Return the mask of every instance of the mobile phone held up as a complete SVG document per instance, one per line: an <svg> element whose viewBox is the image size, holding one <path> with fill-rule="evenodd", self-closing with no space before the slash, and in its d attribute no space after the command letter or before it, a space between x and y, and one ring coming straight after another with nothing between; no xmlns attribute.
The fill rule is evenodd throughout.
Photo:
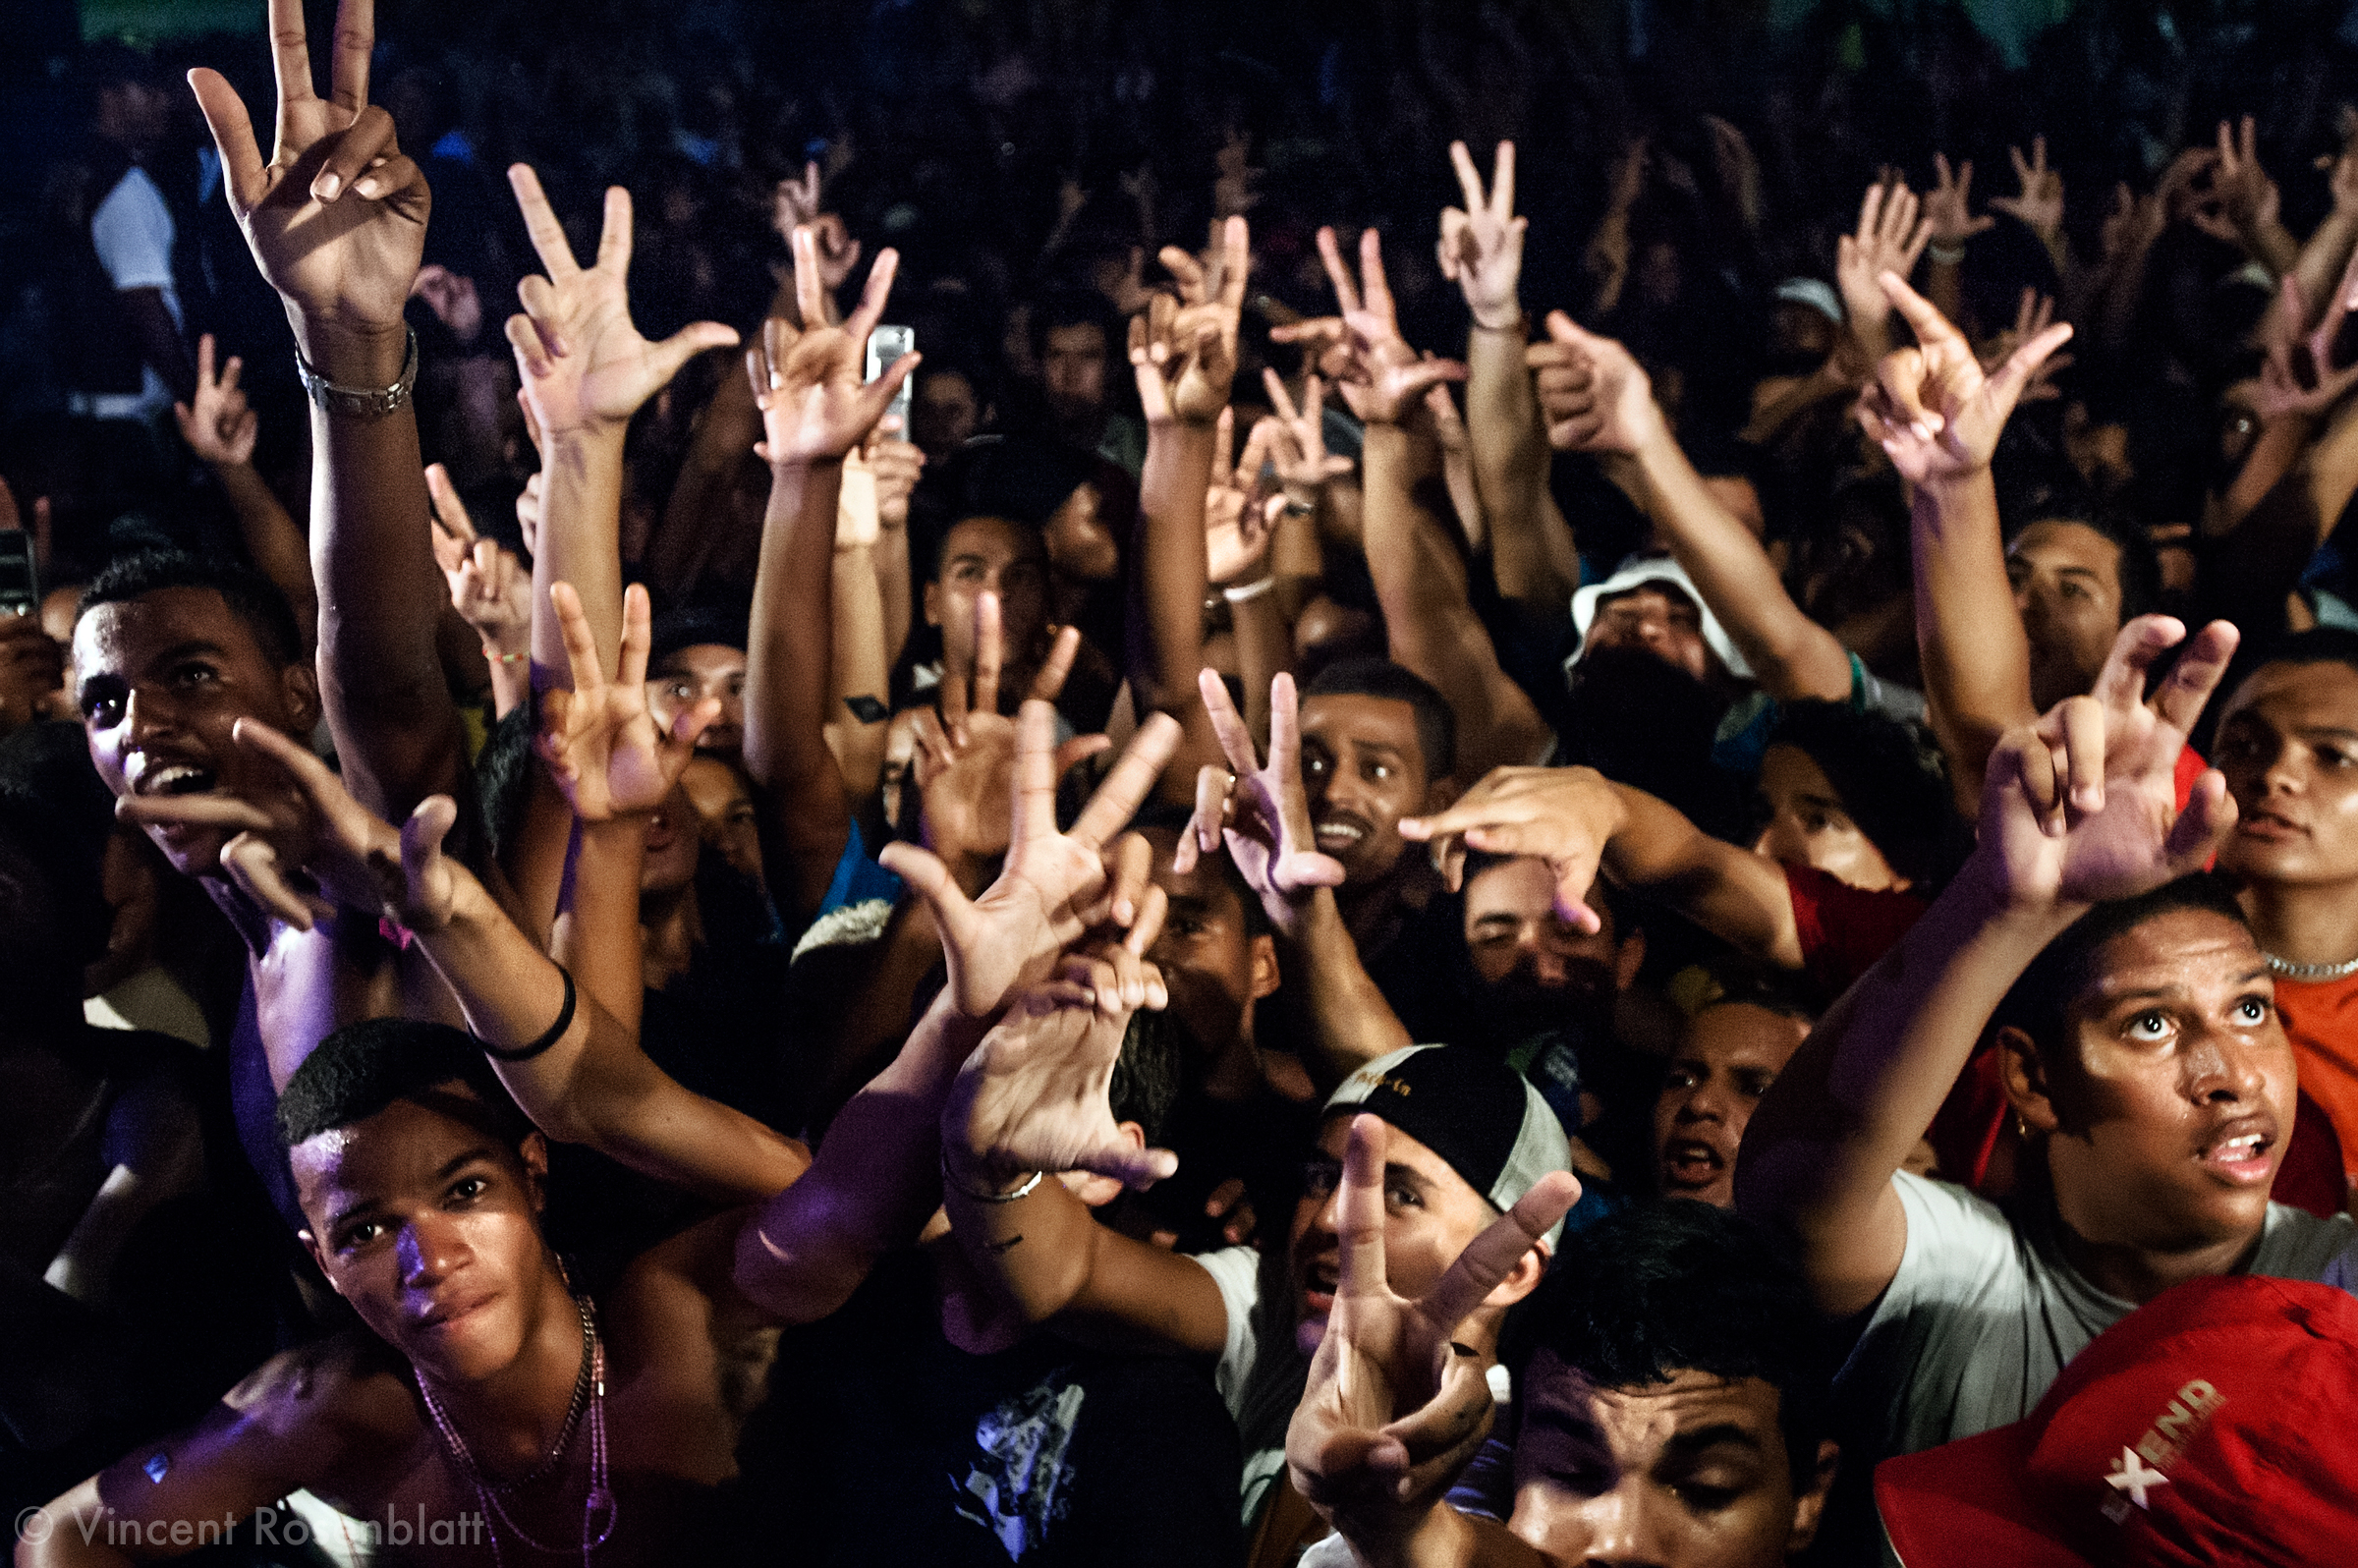
<svg viewBox="0 0 2358 1568"><path fill-rule="evenodd" d="M872 383L898 360L915 350L915 328L903 325L878 324L871 332L868 341L866 357L866 380ZM904 380L886 411L888 417L897 417L896 437L902 440L911 439L909 420L914 389L913 380Z"/></svg>
<svg viewBox="0 0 2358 1568"><path fill-rule="evenodd" d="M38 613L41 602L31 535L18 529L0 532L0 615L26 615Z"/></svg>

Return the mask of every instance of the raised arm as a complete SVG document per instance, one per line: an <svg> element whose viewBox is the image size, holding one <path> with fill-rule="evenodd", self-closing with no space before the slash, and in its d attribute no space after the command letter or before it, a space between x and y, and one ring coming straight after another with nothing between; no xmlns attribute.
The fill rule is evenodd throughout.
<svg viewBox="0 0 2358 1568"><path fill-rule="evenodd" d="M2031 699L2029 647L2007 574L1990 461L2003 426L2035 371L2073 334L2069 323L2056 323L2017 348L1992 374L1985 374L1969 343L1953 325L1895 274L1884 274L1882 288L1914 329L1919 345L1886 355L1860 407L1860 420L1913 488L1913 553L1918 642L1932 725L1948 758L1961 812L1976 811L1985 765L1999 737L2038 718Z"/></svg>
<svg viewBox="0 0 2358 1568"><path fill-rule="evenodd" d="M1549 342L1530 349L1550 442L1563 449L1630 455L1641 474L1646 510L1669 540L1674 555L1748 662L1765 692L1780 700L1847 700L1852 681L1849 655L1832 633L1808 618L1786 592L1778 573L1757 537L1713 496L1685 455L1654 398L1647 373L1619 343L1585 332L1559 310L1548 316Z"/></svg>
<svg viewBox="0 0 2358 1568"><path fill-rule="evenodd" d="M304 533L252 464L260 421L239 385L243 361L232 355L215 374L215 344L211 333L199 339L194 393L189 402L175 404L174 413L185 443L211 469L229 502L251 560L284 593L295 612L307 658L316 652L319 605Z"/></svg>
<svg viewBox="0 0 2358 1568"><path fill-rule="evenodd" d="M340 0L333 38L330 96L315 95L301 0L270 0L269 19L277 77L276 146L266 163L257 148L246 107L222 76L200 68L189 76L221 157L226 195L263 276L282 297L300 355L314 377L311 558L320 598L318 664L322 700L348 780L370 807L398 817L429 794L466 785L463 732L436 655L434 635L444 588L419 521L426 512L416 417L407 395L415 376L414 342L403 315L421 252L430 196L419 167L396 145L391 115L366 101L374 24L372 0Z"/></svg>
<svg viewBox="0 0 2358 1568"><path fill-rule="evenodd" d="M762 795L764 861L773 892L789 922L816 913L852 827L843 775L824 734L837 705L833 642L835 545L845 455L870 434L920 357L907 354L872 384L861 381L867 339L883 310L897 267L897 252L887 249L874 261L859 307L842 325L798 329L775 315L763 322L761 349L746 357L765 433L757 451L770 467L773 481L764 521L749 637L744 746L745 767ZM797 290L805 322L825 319L815 240L806 228L794 236Z"/></svg>
<svg viewBox="0 0 2358 1568"><path fill-rule="evenodd" d="M1610 781L1588 767L1496 769L1443 812L1400 821L1404 839L1435 845L1450 885L1458 886L1467 850L1546 860L1557 879L1557 909L1585 930L1599 929L1600 919L1584 900L1599 874L1659 900L1752 957L1794 970L1805 962L1784 870L1774 861L1706 835L1675 809L1641 790Z"/></svg>
<svg viewBox="0 0 2358 1568"><path fill-rule="evenodd" d="M1891 1182L1965 1067L1997 1004L2042 948L2097 900L2128 898L2201 867L2235 817L2218 772L2207 771L2182 815L2175 809L2174 767L2186 736L2236 646L2233 627L2214 622L2179 660L2150 705L2141 700L2146 670L2185 633L2177 621L2145 616L2122 630L2093 696L2070 699L2033 726L2009 732L1993 756L1976 853L1909 934L1825 1015L1755 1111L1739 1155L1738 1206L1793 1241L1823 1309L1835 1316L1864 1312L1889 1284L1904 1255L1907 1220Z"/></svg>
<svg viewBox="0 0 2358 1568"><path fill-rule="evenodd" d="M1141 549L1128 675L1139 710L1170 713L1182 723L1182 756L1190 766L1216 754L1216 741L1194 696L1194 676L1203 665L1203 607L1209 574L1206 537L1206 505L1213 476L1218 418L1227 404L1236 364L1236 341L1250 259L1248 227L1240 216L1223 223L1217 273L1207 273L1196 258L1177 247L1165 247L1160 257L1180 283L1180 299L1154 294L1148 311L1132 320L1128 350L1148 426L1148 450L1140 487ZM1165 791L1185 787L1166 778ZM1171 776L1182 781L1190 768L1181 768Z"/></svg>
<svg viewBox="0 0 2358 1568"><path fill-rule="evenodd" d="M443 465L429 465L425 474L433 510L429 519L434 555L448 585L452 609L479 637L492 690L495 718L501 718L531 699L532 574L512 551L478 534Z"/></svg>

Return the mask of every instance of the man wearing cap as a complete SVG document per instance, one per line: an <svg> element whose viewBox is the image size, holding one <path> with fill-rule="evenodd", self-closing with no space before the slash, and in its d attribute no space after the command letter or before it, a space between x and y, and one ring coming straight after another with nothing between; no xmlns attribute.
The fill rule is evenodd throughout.
<svg viewBox="0 0 2358 1568"><path fill-rule="evenodd" d="M2358 1303L2333 1286L2259 1277L2212 1277L2181 1284L2121 1320L2079 1355L2026 1420L1880 1466L1874 1484L1891 1554L1906 1568L1957 1568L2000 1561L2022 1568L2079 1568L2217 1562L2289 1566L2345 1559L2358 1538L2358 1472L2346 1434L2349 1410L2358 1402Z"/></svg>
<svg viewBox="0 0 2358 1568"><path fill-rule="evenodd" d="M1108 1230L1056 1182L1032 1183L1030 1169L1010 1170L1006 1150L1025 1147L1027 1116L1052 1116L1054 1106L1000 1107L1004 1122L972 1111L993 1100L987 1083L955 1099L941 1129L946 1192L954 1229L970 1260L1031 1322L1046 1322L1082 1341L1147 1341L1207 1362L1241 1430L1245 1451L1243 1516L1254 1540L1251 1563L1282 1563L1326 1529L1283 1481L1285 1432L1333 1306L1342 1266L1336 1197L1354 1125L1384 1124L1380 1173L1386 1280L1401 1296L1422 1297L1493 1226L1532 1225L1453 1336L1488 1358L1505 1310L1538 1287L1577 1186L1566 1176L1569 1148L1557 1119L1537 1092L1501 1064L1459 1047L1411 1046L1375 1059L1350 1077L1327 1101L1284 1250L1263 1255L1241 1246L1194 1258L1165 1252ZM1500 1216L1541 1188L1544 1219ZM1022 1201L993 1202L974 1196L1003 1191Z"/></svg>
<svg viewBox="0 0 2358 1568"><path fill-rule="evenodd" d="M2124 628L2092 697L2072 700L1993 752L1976 852L1906 938L1828 1012L1756 1109L1739 1156L1737 1205L1794 1243L1822 1311L1856 1323L1859 1336L1835 1387L1852 1425L1844 1446L1864 1460L1921 1449L2018 1421L2096 1336L2147 1300L2191 1277L2238 1273L2320 1280L2347 1268L2348 1218L2322 1219L2269 1200L2294 1122L2295 1071L2267 964L2230 893L2197 872L2236 818L2222 779L2207 770L2179 814L2173 774L2186 733L2234 652L2234 628L2215 622L2191 642L2149 706L2141 700L2148 669L2184 635L2178 623L2150 617ZM1900 1171L1901 1163L1993 1021L2005 1096L2028 1141L2017 1196L2004 1207Z"/></svg>

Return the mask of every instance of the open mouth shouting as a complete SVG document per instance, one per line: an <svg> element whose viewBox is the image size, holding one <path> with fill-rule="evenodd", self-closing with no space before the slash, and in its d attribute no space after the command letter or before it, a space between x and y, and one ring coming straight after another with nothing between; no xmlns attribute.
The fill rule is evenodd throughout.
<svg viewBox="0 0 2358 1568"><path fill-rule="evenodd" d="M1374 826L1357 814L1346 811L1329 809L1320 812L1314 817L1314 829L1318 850L1341 859L1347 857L1374 834Z"/></svg>
<svg viewBox="0 0 2358 1568"><path fill-rule="evenodd" d="M1727 1160L1720 1150L1712 1144L1697 1139L1672 1139L1665 1144L1659 1160L1664 1190L1673 1193L1691 1192L1709 1188L1723 1177L1727 1169Z"/></svg>
<svg viewBox="0 0 2358 1568"><path fill-rule="evenodd" d="M2273 1179L2276 1164L2277 1131L2271 1117L2247 1116L2223 1125L2197 1151L2196 1156L2213 1174L2237 1187L2266 1187Z"/></svg>

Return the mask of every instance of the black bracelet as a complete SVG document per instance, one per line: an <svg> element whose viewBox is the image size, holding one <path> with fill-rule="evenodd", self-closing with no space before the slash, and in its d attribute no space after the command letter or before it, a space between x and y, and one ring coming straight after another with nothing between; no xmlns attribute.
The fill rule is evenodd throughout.
<svg viewBox="0 0 2358 1568"><path fill-rule="evenodd" d="M555 1021L545 1033L528 1044L514 1048L502 1048L477 1036L477 1041L486 1055L499 1062L525 1062L539 1056L554 1046L564 1036L574 1020L577 1001L576 983L569 971L560 964L558 970L565 986L563 1005Z"/></svg>

